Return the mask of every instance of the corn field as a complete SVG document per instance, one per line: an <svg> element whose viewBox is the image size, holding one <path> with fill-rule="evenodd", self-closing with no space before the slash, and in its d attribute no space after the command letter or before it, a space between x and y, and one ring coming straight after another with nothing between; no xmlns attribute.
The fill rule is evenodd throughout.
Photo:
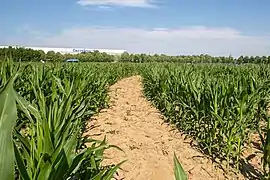
<svg viewBox="0 0 270 180"><path fill-rule="evenodd" d="M53 179L57 180L64 179L111 179L121 163L105 167L101 165L103 158L103 152L109 148L117 148L112 145L108 145L106 139L99 141L81 136L85 128L86 120L101 109L107 106L108 99L107 94L107 87L118 80L118 79L131 73L128 67L117 66L118 70L113 69L109 66L89 65L83 67L72 65L42 65L24 64L20 67L11 61L8 61L1 64L0 75L1 79L0 102L0 126L1 158L0 169L1 179L7 180L16 179ZM91 147L86 148L85 143L92 143Z"/></svg>
<svg viewBox="0 0 270 180"><path fill-rule="evenodd" d="M198 143L201 150L215 159L218 159L225 163L228 169L232 167L238 171L241 166L242 154L251 134L255 133L259 133L261 138L264 154L263 163L264 177L269 179L269 115L267 111L269 103L270 71L268 66L256 66L252 65L248 66L210 65L183 65L179 66L173 65L168 65L162 66L156 65L143 71L145 94L148 98L165 116L168 122L174 124L186 134L194 138Z"/></svg>
<svg viewBox="0 0 270 180"><path fill-rule="evenodd" d="M183 132L197 141L199 145L199 149L214 159L219 159L221 163L225 163L227 169L241 170L244 151L253 134L259 134L263 156L262 160L263 178L269 179L270 151L270 119L269 115L270 85L270 71L268 65L185 65L160 63L140 64L119 63L111 64L107 63L55 64L15 63L10 59L0 64L0 162L0 173L3 179L58 179L92 179L96 180L103 179L111 179L123 162L117 162L110 166L103 166L104 151L110 148L119 148L109 144L106 140L100 141L83 136L86 126L86 122L93 115L108 106L108 87L123 77L139 74L143 77L144 92L146 97L162 112L168 122L173 124ZM186 179L181 166L175 156L174 158L176 177ZM84 144L91 142L90 148Z"/></svg>

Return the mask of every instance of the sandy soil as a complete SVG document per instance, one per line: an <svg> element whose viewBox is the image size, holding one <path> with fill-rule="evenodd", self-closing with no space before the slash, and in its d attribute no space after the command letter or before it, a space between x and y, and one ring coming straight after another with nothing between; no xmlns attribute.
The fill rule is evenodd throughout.
<svg viewBox="0 0 270 180"><path fill-rule="evenodd" d="M125 153L114 149L110 149L105 154L111 158L104 163L117 163L123 160L129 160L122 165L122 170L119 170L119 175L115 179L138 180L173 180L173 153L175 152L178 158L190 179L195 180L231 179L243 179L242 174L241 176L229 175L220 169L201 153L191 147L190 140L184 138L178 131L174 130L166 124L165 125L160 114L143 96L141 80L141 76L133 76L119 81L110 88L110 108L103 110L89 122L89 126L99 126L86 132L96 139L103 139L105 134L110 144L116 145L123 149Z"/></svg>

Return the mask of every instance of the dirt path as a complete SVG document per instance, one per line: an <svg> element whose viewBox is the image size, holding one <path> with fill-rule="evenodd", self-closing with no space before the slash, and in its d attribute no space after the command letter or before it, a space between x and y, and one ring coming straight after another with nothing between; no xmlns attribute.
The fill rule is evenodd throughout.
<svg viewBox="0 0 270 180"><path fill-rule="evenodd" d="M175 152L189 177L189 179L198 180L225 179L224 173L219 169L200 153L191 147L188 140L186 140L176 131L169 131L172 129L168 125L164 124L160 114L143 96L141 81L141 76L133 76L119 81L110 88L110 108L104 110L90 121L89 125L99 125L99 127L92 129L89 133L97 139L103 139L105 134L110 144L116 145L123 149L126 153L112 149L107 151L106 155L113 158L105 162L112 163L117 163L125 159L129 160L122 165L123 170L119 170L119 179L123 178L127 180L174 180L173 171L173 153ZM94 135L101 133L98 137ZM238 179L232 177L228 179Z"/></svg>

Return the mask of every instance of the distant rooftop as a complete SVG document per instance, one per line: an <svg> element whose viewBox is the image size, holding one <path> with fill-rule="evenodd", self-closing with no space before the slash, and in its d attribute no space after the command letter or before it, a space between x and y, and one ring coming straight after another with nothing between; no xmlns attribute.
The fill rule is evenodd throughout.
<svg viewBox="0 0 270 180"><path fill-rule="evenodd" d="M80 48L68 48L62 47L64 48L58 47L42 47L24 46L15 46L9 45L14 48L18 47L27 48L35 50L43 50L46 54L49 51L60 52L62 54L76 54L84 52L91 52L95 51L104 52L108 54L121 54L125 52L126 52L126 50L114 49L98 49ZM0 48L7 48L10 46L6 45L8 46L0 46Z"/></svg>

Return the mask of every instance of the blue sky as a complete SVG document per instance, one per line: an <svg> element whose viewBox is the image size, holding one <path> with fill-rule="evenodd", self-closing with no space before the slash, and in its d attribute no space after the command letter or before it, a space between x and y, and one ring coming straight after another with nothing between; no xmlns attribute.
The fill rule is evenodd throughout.
<svg viewBox="0 0 270 180"><path fill-rule="evenodd" d="M37 1L35 0L18 1L12 0L2 0L0 8L2 15L0 18L1 25L0 32L0 44L7 45L15 45L61 47L107 48L118 49L125 49L130 52L160 53L173 54L194 54L207 53L213 55L270 55L270 25L269 21L270 15L270 1L264 0L257 1L253 0L173 0L56 0Z"/></svg>

